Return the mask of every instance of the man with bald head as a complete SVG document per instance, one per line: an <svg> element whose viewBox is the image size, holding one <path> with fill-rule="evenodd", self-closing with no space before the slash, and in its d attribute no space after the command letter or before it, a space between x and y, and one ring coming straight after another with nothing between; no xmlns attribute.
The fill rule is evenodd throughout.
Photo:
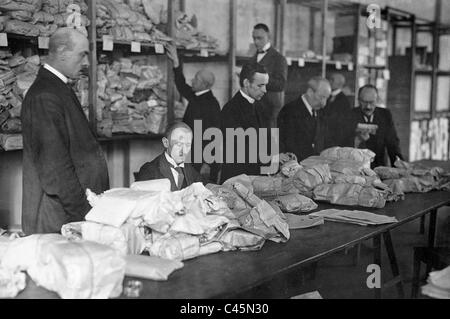
<svg viewBox="0 0 450 319"><path fill-rule="evenodd" d="M180 190L196 182L203 182L200 174L195 170L191 164L185 162L187 156L191 149L193 135L192 131L188 125L182 122L178 122L169 127L162 141L165 151L160 155L150 162L145 163L140 169L136 177L136 181L142 181L167 178L171 183L171 191L175 191Z"/></svg>
<svg viewBox="0 0 450 319"><path fill-rule="evenodd" d="M331 93L331 88L329 82L324 78L317 76L309 80L306 92L297 99L283 107L278 117L278 122L280 141L280 153L291 152L295 154L300 161L310 156L319 154L325 147L325 137L326 129L323 116L323 110Z"/></svg>
<svg viewBox="0 0 450 319"><path fill-rule="evenodd" d="M191 86L187 84L183 72L177 53L177 48L173 45L168 45L167 55L173 62L176 87L181 95L189 101L182 121L187 124L194 132L201 132L202 137L194 136L191 158L194 168L199 172L205 163L202 156L204 147L207 145L208 141L203 141L203 133L209 128L220 128L220 110L219 102L213 94L211 90L215 82L215 77L213 73L206 69L202 69L197 72L191 82ZM214 162L210 168L210 181L217 181L218 166ZM194 130L194 120L200 120L202 124L202 130ZM196 147L195 142L202 140L202 147ZM192 154L201 150L202 154ZM196 159L202 159L202 162L195 162Z"/></svg>
<svg viewBox="0 0 450 319"><path fill-rule="evenodd" d="M52 35L49 44L48 62L41 67L35 80L27 93L23 102L21 116L23 124L23 184L22 227L25 234L60 232L61 226L70 222L82 221L91 208L84 193L88 188L97 193L101 193L109 188L107 165L102 150L90 128L89 124L78 100L68 83L69 80L75 80L80 77L82 70L88 66L88 57L89 45L86 36L72 28L61 28Z"/></svg>
<svg viewBox="0 0 450 319"><path fill-rule="evenodd" d="M343 126L343 123L348 123L351 115L351 111L352 107L348 98L343 91L346 81L344 75L340 73L332 73L329 80L332 92L323 111L324 119L326 124L327 130L325 141L325 148L334 147L334 146L349 147L353 146L353 134Z"/></svg>

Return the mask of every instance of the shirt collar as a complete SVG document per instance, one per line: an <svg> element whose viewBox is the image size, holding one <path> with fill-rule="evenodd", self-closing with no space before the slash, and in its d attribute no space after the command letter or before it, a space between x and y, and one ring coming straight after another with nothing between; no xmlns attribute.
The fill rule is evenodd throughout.
<svg viewBox="0 0 450 319"><path fill-rule="evenodd" d="M370 117L368 117L365 115L363 115L364 118L367 123L373 123L374 114L372 113Z"/></svg>
<svg viewBox="0 0 450 319"><path fill-rule="evenodd" d="M196 92L195 93L196 96L200 96L210 91L209 89L205 90L204 90Z"/></svg>
<svg viewBox="0 0 450 319"><path fill-rule="evenodd" d="M332 90L331 95L334 97L341 93L343 91L341 89L338 89L333 91Z"/></svg>
<svg viewBox="0 0 450 319"><path fill-rule="evenodd" d="M263 50L264 52L258 54L263 54L267 53L267 51L271 46L270 42L269 42L262 48L262 52Z"/></svg>
<svg viewBox="0 0 450 319"><path fill-rule="evenodd" d="M254 99L246 94L241 90L240 91L241 95L251 104L254 104L255 103L255 99Z"/></svg>
<svg viewBox="0 0 450 319"><path fill-rule="evenodd" d="M173 159L167 152L164 152L166 158L169 163L170 164L172 165L171 168L177 167L181 167L184 168L184 162L178 165Z"/></svg>
<svg viewBox="0 0 450 319"><path fill-rule="evenodd" d="M60 79L66 84L68 83L68 78L65 76L60 72L48 64L46 62L44 65L45 70L46 69L52 73Z"/></svg>
<svg viewBox="0 0 450 319"><path fill-rule="evenodd" d="M313 115L313 109L307 100L304 94L301 97L303 102L304 102L305 105L310 114Z"/></svg>

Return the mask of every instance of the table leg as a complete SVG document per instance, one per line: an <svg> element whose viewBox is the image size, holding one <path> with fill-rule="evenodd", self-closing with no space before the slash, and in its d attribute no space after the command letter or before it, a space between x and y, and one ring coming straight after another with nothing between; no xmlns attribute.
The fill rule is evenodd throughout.
<svg viewBox="0 0 450 319"><path fill-rule="evenodd" d="M412 283L411 294L411 298L417 298L420 280L420 267L421 261L419 256L418 255L418 250L414 248L414 257L413 274Z"/></svg>
<svg viewBox="0 0 450 319"><path fill-rule="evenodd" d="M424 234L425 232L425 215L421 217L420 220L420 234Z"/></svg>
<svg viewBox="0 0 450 319"><path fill-rule="evenodd" d="M375 265L379 265L381 270L381 235L376 235L373 239L373 262ZM375 299L381 299L381 287L379 288L374 288L374 295Z"/></svg>
<svg viewBox="0 0 450 319"><path fill-rule="evenodd" d="M437 209L433 209L430 213L429 223L428 238L428 248L434 248L435 244L436 223L437 219ZM432 264L429 262L426 267L426 274L430 273L432 269Z"/></svg>
<svg viewBox="0 0 450 319"><path fill-rule="evenodd" d="M383 233L383 236L384 242L389 259L393 278L392 280L395 284L396 285L399 298L403 299L405 297L404 292L402 280L400 274L398 265L393 245L390 231L386 231L388 232Z"/></svg>

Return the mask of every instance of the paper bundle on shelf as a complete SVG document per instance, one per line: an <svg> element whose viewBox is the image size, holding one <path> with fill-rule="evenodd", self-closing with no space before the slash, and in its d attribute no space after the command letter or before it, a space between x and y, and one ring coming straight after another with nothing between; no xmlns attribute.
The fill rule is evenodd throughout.
<svg viewBox="0 0 450 319"><path fill-rule="evenodd" d="M73 5L77 5L76 9L80 14L80 26L85 27L89 25L89 21L85 15L88 8L85 0L67 0L63 1L57 0L19 0L15 1L4 1L0 2L0 9L2 15L0 22L0 28L5 32L30 36L43 36L50 37L58 28L66 26L70 16L73 14Z"/></svg>
<svg viewBox="0 0 450 319"><path fill-rule="evenodd" d="M99 133L104 136L110 136L114 133L133 133L144 134L153 133L158 134L164 132L167 124L167 99L166 86L163 82L163 75L161 71L158 67L151 64L147 57L135 57L132 59L123 58L110 64L102 64L98 66L98 101L97 116Z"/></svg>

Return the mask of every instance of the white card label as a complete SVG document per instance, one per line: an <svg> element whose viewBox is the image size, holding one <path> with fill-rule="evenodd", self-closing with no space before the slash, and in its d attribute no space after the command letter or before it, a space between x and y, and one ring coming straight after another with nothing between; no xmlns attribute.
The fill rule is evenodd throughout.
<svg viewBox="0 0 450 319"><path fill-rule="evenodd" d="M0 33L0 46L8 46L8 42L7 35L6 33Z"/></svg>
<svg viewBox="0 0 450 319"><path fill-rule="evenodd" d="M384 70L383 71L383 78L386 80L390 80L390 70L386 69Z"/></svg>
<svg viewBox="0 0 450 319"><path fill-rule="evenodd" d="M351 63L348 63L348 69L349 71L353 71L354 67L353 63L349 62Z"/></svg>
<svg viewBox="0 0 450 319"><path fill-rule="evenodd" d="M206 49L201 49L200 52L200 56L204 57L208 57L209 55L208 50Z"/></svg>
<svg viewBox="0 0 450 319"><path fill-rule="evenodd" d="M292 58L288 57L286 59L287 65L291 66L292 64Z"/></svg>
<svg viewBox="0 0 450 319"><path fill-rule="evenodd" d="M155 52L158 54L164 54L164 46L160 43L155 43Z"/></svg>
<svg viewBox="0 0 450 319"><path fill-rule="evenodd" d="M131 44L131 52L135 52L140 53L141 51L141 43L139 42L132 41Z"/></svg>
<svg viewBox="0 0 450 319"><path fill-rule="evenodd" d="M336 61L336 68L337 70L341 70L342 69L342 65L341 61Z"/></svg>
<svg viewBox="0 0 450 319"><path fill-rule="evenodd" d="M48 49L49 47L49 37L38 37L38 48L41 49Z"/></svg>
<svg viewBox="0 0 450 319"><path fill-rule="evenodd" d="M305 60L303 58L299 58L298 62L298 66L300 67L304 67L305 65Z"/></svg>
<svg viewBox="0 0 450 319"><path fill-rule="evenodd" d="M109 35L103 35L102 40L103 38L103 50L106 51L112 51L114 46L113 37Z"/></svg>

